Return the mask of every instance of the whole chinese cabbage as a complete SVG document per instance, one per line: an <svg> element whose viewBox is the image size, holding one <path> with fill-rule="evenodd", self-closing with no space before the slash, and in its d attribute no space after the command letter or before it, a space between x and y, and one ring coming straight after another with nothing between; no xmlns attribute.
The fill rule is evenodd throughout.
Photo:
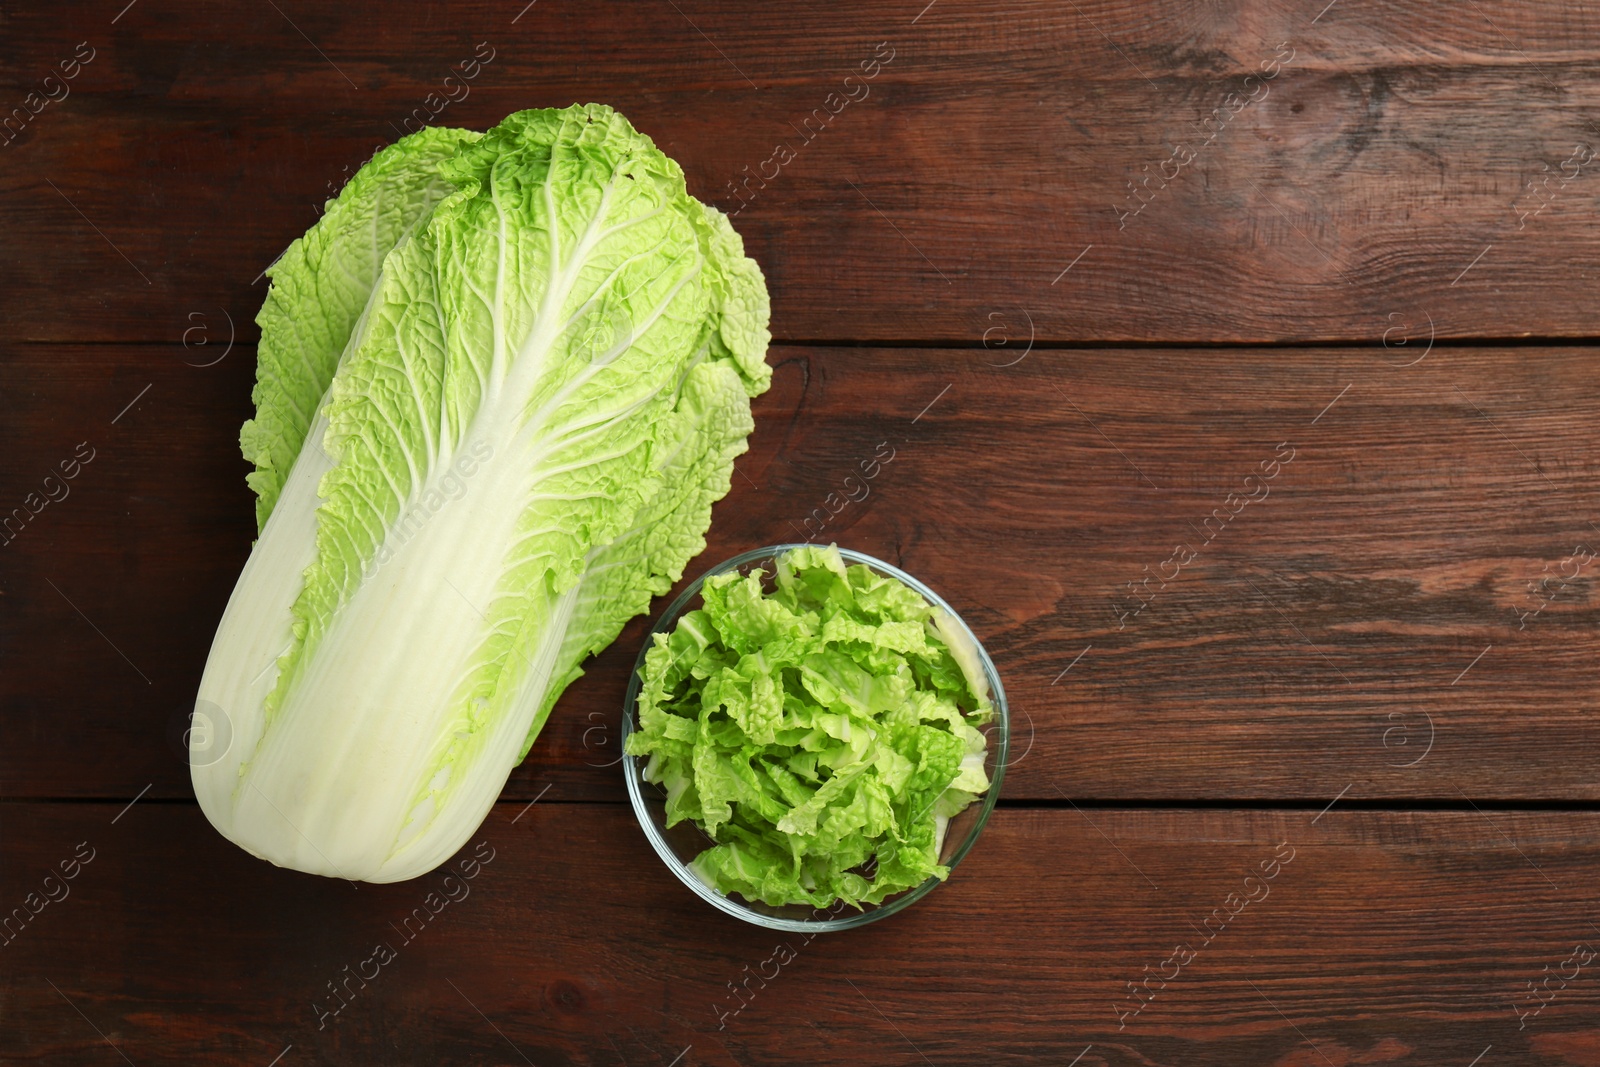
<svg viewBox="0 0 1600 1067"><path fill-rule="evenodd" d="M255 417L242 434L263 527L219 627L202 681L190 752L195 791L211 823L243 848L279 866L380 883L417 876L445 861L476 829L584 658L606 646L702 550L712 503L727 493L733 464L752 428L749 399L767 388L768 299L762 277L723 215L688 196L680 168L611 108L590 106L516 113L487 133L426 130L377 154L271 271L272 289L263 311Z"/></svg>

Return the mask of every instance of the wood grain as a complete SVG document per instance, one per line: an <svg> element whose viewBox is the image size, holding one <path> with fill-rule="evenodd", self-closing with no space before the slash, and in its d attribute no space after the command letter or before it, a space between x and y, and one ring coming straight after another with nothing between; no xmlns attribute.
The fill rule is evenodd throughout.
<svg viewBox="0 0 1600 1067"><path fill-rule="evenodd" d="M932 1063L1155 1065L1468 1064L1492 1044L1494 1062L1585 1067L1596 1063L1600 960L1546 986L1550 1003L1518 1029L1529 982L1563 970L1576 945L1600 942L1591 873L1600 859L1600 827L1591 814L1330 812L1142 811L1001 810L949 883L904 913L859 930L806 939L739 924L696 899L657 861L625 806L548 804L499 806L464 856L492 857L471 880L438 874L405 884L357 887L268 867L222 841L193 805L140 803L118 817L119 804L5 804L9 861L0 874L0 902L16 906L85 841L95 858L3 946L1 1053L9 1062L119 1063L108 1042L135 1064L263 1065L292 1045L283 1063L456 1062L541 1065ZM1166 971L1178 944L1193 957L1133 1015L1127 983ZM364 987L351 979L342 1011L327 987L356 972L382 943L395 954Z"/></svg>
<svg viewBox="0 0 1600 1067"><path fill-rule="evenodd" d="M248 341L263 290L257 274L315 220L323 200L484 44L493 58L436 120L483 128L515 109L597 98L617 105L685 166L692 192L729 210L773 285L775 334L787 340L913 340L977 344L1000 316L1028 317L1038 338L1057 342L1376 341L1402 320L1442 337L1583 337L1600 333L1600 312L1586 290L1600 259L1595 176L1572 153L1600 149L1595 121L1600 14L1564 3L1339 4L1321 14L1276 0L1202 12L1179 2L974 5L820 5L801 12L718 3L673 6L464 4L397 17L375 4L238 8L209 2L135 7L111 23L120 4L6 14L0 86L18 104L82 41L97 51L60 103L46 105L0 153L0 222L10 237L0 255L10 337L36 340L179 341L200 316ZM868 82L843 83L883 44L894 57ZM1275 78L1252 83L1285 43ZM771 164L780 143L796 158Z"/></svg>
<svg viewBox="0 0 1600 1067"><path fill-rule="evenodd" d="M1600 493L1600 313L1590 291L1600 264L1600 8L1565 3L1102 0L801 5L468 2L423 6L102 2L0 11L0 951L0 1062L26 1064L536 1064L540 1067L907 1063L1109 1067L1600 1066L1600 789L1591 773L1600 739ZM648 620L638 618L570 690L470 847L447 868L406 884L356 886L272 868L219 837L194 805L179 738L217 621L255 534L236 433L248 414L263 271L367 156L419 119L484 129L514 110L591 100L613 103L683 166L692 193L729 211L772 290L775 382L692 574L751 546L811 538L875 553L926 579L963 613L997 661L1013 707L1013 746L1000 809L948 885L886 922L809 941L733 922L698 900L657 861L623 799L616 738L625 683ZM372 979L354 976L381 943L394 955Z"/></svg>
<svg viewBox="0 0 1600 1067"><path fill-rule="evenodd" d="M777 348L775 387L757 403L757 431L690 575L749 547L817 536L881 556L926 579L962 611L998 661L1017 721L1007 797L1040 799L1333 798L1488 798L1593 801L1600 795L1583 753L1599 743L1595 569L1573 553L1600 550L1597 353L1587 348L1505 349L1437 346L1413 367L1421 348L1089 351L1015 350ZM0 498L15 505L81 440L100 450L61 503L48 505L0 554L0 595L26 609L0 614L5 795L128 798L152 782L154 797L188 797L187 768L162 735L188 711L213 630L255 533L234 436L247 411L250 349L200 369L197 350L157 346L25 346L9 351L0 385L20 410L6 423ZM621 799L615 731L628 672L647 625L640 617L568 692L507 797Z"/></svg>

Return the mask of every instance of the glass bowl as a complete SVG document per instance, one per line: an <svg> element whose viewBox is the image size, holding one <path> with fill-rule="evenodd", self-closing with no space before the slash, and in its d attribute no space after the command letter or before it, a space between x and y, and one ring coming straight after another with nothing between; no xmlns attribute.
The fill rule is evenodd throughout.
<svg viewBox="0 0 1600 1067"><path fill-rule="evenodd" d="M625 755L622 762L629 797L643 830L663 862L692 891L719 910L762 927L793 932L824 932L860 926L904 909L942 883L933 875L917 886L894 895L878 905L862 904L862 911L837 901L830 909L803 904L776 906L723 895L699 878L688 864L712 842L690 819L669 829L666 825L664 789L643 779L644 758ZM1008 706L999 674L986 650L959 615L928 586L898 568L863 553L841 548L839 552L847 564L864 564L883 575L897 579L946 612L971 641L988 684L994 711L991 722L978 728L988 737L984 768L991 782L989 790L948 822L939 861L952 870L970 850L993 809L1000 790L1009 744ZM636 726L638 697L645 657L657 633L670 632L684 613L700 605L700 589L707 578L736 571L746 575L754 566L774 574L774 558L791 549L811 546L784 544L750 550L710 569L687 586L655 622L641 649L626 693L621 733L624 748Z"/></svg>

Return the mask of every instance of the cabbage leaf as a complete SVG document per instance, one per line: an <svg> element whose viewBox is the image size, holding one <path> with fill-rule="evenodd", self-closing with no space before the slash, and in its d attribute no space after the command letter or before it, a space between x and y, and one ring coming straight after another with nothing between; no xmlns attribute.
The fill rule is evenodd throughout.
<svg viewBox="0 0 1600 1067"><path fill-rule="evenodd" d="M337 365L286 478L278 478L299 422L256 414L272 464L253 481L270 513L219 631L199 694L231 720L234 741L226 757L194 770L197 795L215 826L257 856L311 873L381 882L417 876L444 861L473 833L585 657L603 647L704 548L704 533L752 426L749 399L767 388L768 299L760 273L724 216L688 196L680 168L613 109L593 105L516 113L479 138L462 136L430 167L450 188L408 226L400 217L362 231L396 236L358 312L359 279L294 284L330 298L284 295L322 306L327 327L299 369L285 346L261 353L291 368L273 380L298 415L330 360ZM338 273L350 258L333 252L285 270ZM280 575L294 562L304 563L286 591L252 579L252 569ZM334 357L339 324L352 331Z"/></svg>
<svg viewBox="0 0 1600 1067"><path fill-rule="evenodd" d="M979 728L993 717L987 682L962 628L910 586L861 564L846 565L836 547L798 546L777 557L774 573L714 574L702 586L702 606L684 614L671 632L655 634L641 673L637 730L628 736L627 753L648 758L644 775L665 788L667 826L691 819L712 842L689 866L713 889L774 905L875 904L949 871L939 860L947 821L988 790L987 739Z"/></svg>

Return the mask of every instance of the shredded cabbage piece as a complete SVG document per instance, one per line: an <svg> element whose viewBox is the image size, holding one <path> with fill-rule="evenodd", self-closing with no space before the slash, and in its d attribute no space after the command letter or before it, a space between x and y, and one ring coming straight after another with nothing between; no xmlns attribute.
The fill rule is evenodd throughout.
<svg viewBox="0 0 1600 1067"><path fill-rule="evenodd" d="M952 646L949 635L961 631L948 615L902 582L861 564L847 565L835 546L793 548L775 560L775 573L724 574L706 580L701 607L684 614L670 633L658 633L644 659L636 730L628 739L629 754L649 757L644 777L665 788L668 826L692 819L715 844L693 859L691 869L717 891L772 905L877 904L932 877L949 875L939 859L946 823L989 789L982 727L994 715L986 684L969 645Z"/></svg>

